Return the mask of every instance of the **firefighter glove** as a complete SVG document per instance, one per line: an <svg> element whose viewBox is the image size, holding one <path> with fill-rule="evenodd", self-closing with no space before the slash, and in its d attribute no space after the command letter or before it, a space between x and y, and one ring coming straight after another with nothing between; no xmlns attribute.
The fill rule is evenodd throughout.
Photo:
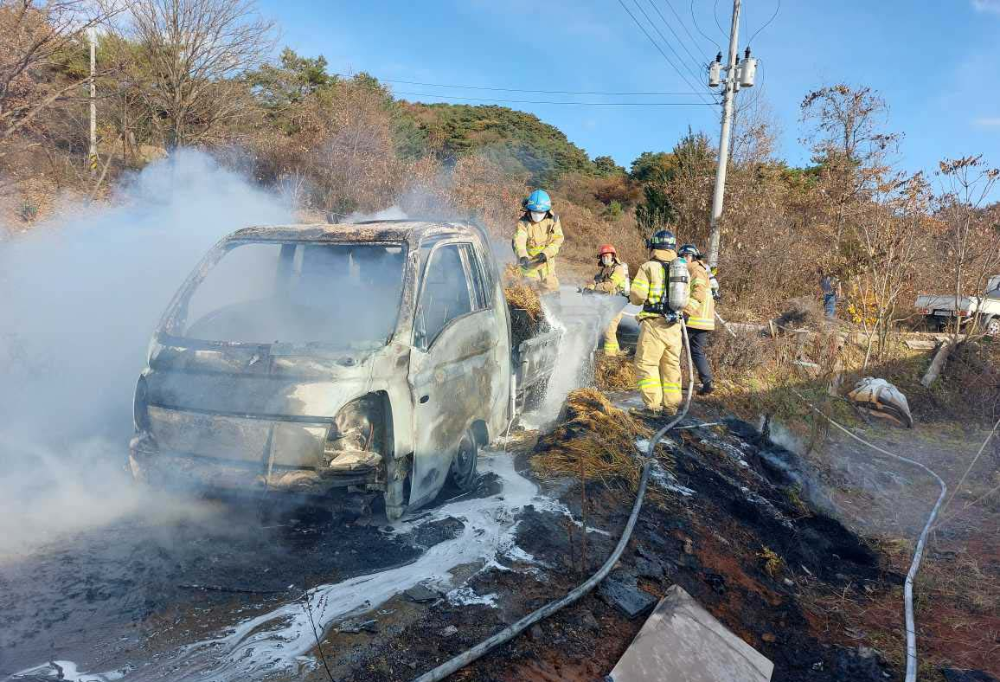
<svg viewBox="0 0 1000 682"><path fill-rule="evenodd" d="M544 252L541 252L534 257L534 262L538 264L543 264L547 262L548 258Z"/></svg>
<svg viewBox="0 0 1000 682"><path fill-rule="evenodd" d="M521 257L519 260L519 264L522 268L526 269L530 267L531 263L530 259L526 257Z"/></svg>

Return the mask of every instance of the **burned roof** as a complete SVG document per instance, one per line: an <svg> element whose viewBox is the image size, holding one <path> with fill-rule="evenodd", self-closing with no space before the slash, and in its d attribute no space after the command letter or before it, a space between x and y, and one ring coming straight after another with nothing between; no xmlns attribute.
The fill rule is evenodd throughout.
<svg viewBox="0 0 1000 682"><path fill-rule="evenodd" d="M415 248L424 240L434 237L483 235L478 228L460 223L407 220L384 220L345 224L332 224L322 223L247 227L236 231L229 235L225 240L278 241L379 242L404 242Z"/></svg>

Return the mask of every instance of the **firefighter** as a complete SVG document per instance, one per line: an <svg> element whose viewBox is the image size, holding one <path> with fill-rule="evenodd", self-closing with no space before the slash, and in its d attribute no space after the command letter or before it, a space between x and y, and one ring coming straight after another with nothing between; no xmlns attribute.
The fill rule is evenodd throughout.
<svg viewBox="0 0 1000 682"><path fill-rule="evenodd" d="M628 266L619 259L615 247L610 244L604 244L599 248L598 259L599 269L592 283L585 286L583 291L601 292L612 295L628 296L629 280ZM610 322L604 333L604 353L611 358L619 353L619 345L617 339L617 330L625 311L620 311Z"/></svg>
<svg viewBox="0 0 1000 682"><path fill-rule="evenodd" d="M533 286L546 292L558 291L559 282L555 275L555 260L564 239L559 217L551 212L551 201L549 195L541 189L532 192L522 204L525 211L518 223L512 244L520 267L521 275Z"/></svg>
<svg viewBox="0 0 1000 682"><path fill-rule="evenodd" d="M704 263L702 255L694 244L683 244L677 253L694 265L695 274L691 280L692 294L697 279L702 280L702 286L707 288L710 295L706 295L695 313L690 315L687 321L689 345L693 363L697 371L701 382L700 395L708 395L714 391L711 369L706 353L711 334L715 328L715 303L718 285L712 286L714 277Z"/></svg>
<svg viewBox="0 0 1000 682"><path fill-rule="evenodd" d="M664 312L654 310L667 294L666 268L676 257L676 239L671 231L664 229L656 232L646 243L650 250L650 259L639 268L631 284L629 298L631 303L643 308L636 316L641 327L635 357L638 386L644 405L638 414L651 417L674 415L683 401L680 362L682 343L682 333L678 313L668 310ZM705 297L710 295L702 279L696 276L695 264L687 263L688 279L692 286L687 307L681 313L691 317L698 313Z"/></svg>

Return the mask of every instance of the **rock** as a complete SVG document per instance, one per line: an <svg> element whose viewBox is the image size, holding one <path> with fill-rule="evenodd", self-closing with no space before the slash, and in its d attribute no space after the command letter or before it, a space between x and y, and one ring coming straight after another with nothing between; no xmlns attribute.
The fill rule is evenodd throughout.
<svg viewBox="0 0 1000 682"><path fill-rule="evenodd" d="M658 580L663 578L665 573L663 563L658 560L638 557L635 562L635 567L639 576Z"/></svg>
<svg viewBox="0 0 1000 682"><path fill-rule="evenodd" d="M782 582L788 587L793 587L795 584L791 579L785 578Z"/></svg>
<svg viewBox="0 0 1000 682"><path fill-rule="evenodd" d="M369 620L365 621L344 621L337 629L338 632L349 634L357 634L363 631L371 633L377 633L378 631L375 620Z"/></svg>
<svg viewBox="0 0 1000 682"><path fill-rule="evenodd" d="M580 615L580 624L584 627L591 630L597 631L601 629L600 623L597 620L593 613L588 609L583 609Z"/></svg>
<svg viewBox="0 0 1000 682"><path fill-rule="evenodd" d="M529 629L529 634L532 640L536 642L540 641L544 635L543 631L539 624L535 624Z"/></svg>
<svg viewBox="0 0 1000 682"><path fill-rule="evenodd" d="M631 584L613 576L611 576L601 583L598 590L598 594L605 602L614 607L630 618L634 618L651 609L657 602L656 598L644 591L639 589L633 582Z"/></svg>
<svg viewBox="0 0 1000 682"><path fill-rule="evenodd" d="M439 598L440 594L436 591L422 584L418 584L404 592L405 596L416 603L426 603L434 601Z"/></svg>
<svg viewBox="0 0 1000 682"><path fill-rule="evenodd" d="M450 625L440 630L440 636L446 638L452 636L458 632L458 628L454 625Z"/></svg>

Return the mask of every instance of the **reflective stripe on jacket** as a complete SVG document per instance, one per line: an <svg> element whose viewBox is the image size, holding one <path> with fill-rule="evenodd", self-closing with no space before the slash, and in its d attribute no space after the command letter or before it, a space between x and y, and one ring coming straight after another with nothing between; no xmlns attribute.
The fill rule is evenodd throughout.
<svg viewBox="0 0 1000 682"><path fill-rule="evenodd" d="M710 273L700 261L694 261L689 269L692 274L690 285L689 303L684 312L688 314L687 326L691 328L710 331L715 329L715 302L712 292Z"/></svg>
<svg viewBox="0 0 1000 682"><path fill-rule="evenodd" d="M527 219L522 219L517 224L513 244L514 250L518 258L532 258L543 252L549 260L555 259L564 240L564 236L558 216L550 213L536 224Z"/></svg>
<svg viewBox="0 0 1000 682"><path fill-rule="evenodd" d="M642 306L659 302L664 294L664 265L675 259L677 255L675 251L657 249L652 251L653 260L648 261L640 266L631 284L629 300L633 305ZM659 316L651 312L642 311L635 316L638 321Z"/></svg>

